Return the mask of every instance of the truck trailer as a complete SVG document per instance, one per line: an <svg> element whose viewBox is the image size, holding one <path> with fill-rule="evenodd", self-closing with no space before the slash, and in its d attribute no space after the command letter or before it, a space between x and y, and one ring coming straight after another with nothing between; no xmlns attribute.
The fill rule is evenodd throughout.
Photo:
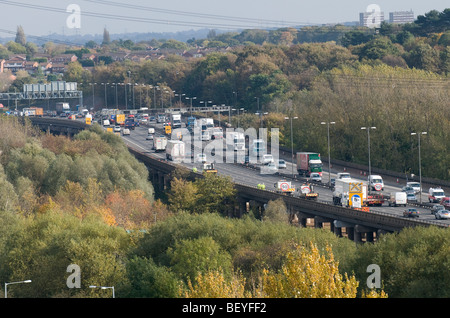
<svg viewBox="0 0 450 318"><path fill-rule="evenodd" d="M320 153L306 152L297 152L296 156L297 162L297 170L299 175L309 177L312 172L317 172L321 177L322 175L322 169L323 165L321 160Z"/></svg>
<svg viewBox="0 0 450 318"><path fill-rule="evenodd" d="M169 140L167 141L166 152L166 157L168 160L177 161L182 161L185 157L186 150L185 149L185 144L183 141L177 140Z"/></svg>

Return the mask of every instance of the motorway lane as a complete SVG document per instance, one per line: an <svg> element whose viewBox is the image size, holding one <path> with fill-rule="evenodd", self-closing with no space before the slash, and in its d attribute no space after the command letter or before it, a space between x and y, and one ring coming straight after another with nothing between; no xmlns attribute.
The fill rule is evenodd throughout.
<svg viewBox="0 0 450 318"><path fill-rule="evenodd" d="M274 183L284 178L277 175L260 174L258 170L253 169L240 164L230 163L217 163L216 168L219 174L230 176L234 182L250 186L256 186L260 183L266 184L266 190L275 190ZM163 134L163 129L162 124L153 124L152 122L151 126L141 126L131 131L130 136L122 136L125 142L135 148L158 158L165 160L165 153L156 153L151 149L154 141L146 140L148 127L155 127L156 134ZM328 182L328 172L324 170L322 179L324 184L315 186L315 191L319 193L319 201L332 202L332 192L326 185ZM386 202L382 207L370 207L370 211L385 213L401 217L403 216L404 207L389 207ZM420 219L430 221L441 223L450 224L450 220L436 220L434 216L429 209L421 207L416 207L420 212ZM400 190L401 186L386 184L384 193L389 194ZM281 172L286 175L286 179L291 180L292 172L292 164L287 161L287 168ZM306 180L298 176L294 170L296 178L292 181L297 189ZM191 170L195 165L201 172L201 164L193 162L182 164ZM360 176L352 175L352 178L367 181ZM203 149L208 142L202 142ZM331 177L335 178L336 174L332 172ZM424 192L422 199L427 197ZM409 205L406 207L414 207Z"/></svg>

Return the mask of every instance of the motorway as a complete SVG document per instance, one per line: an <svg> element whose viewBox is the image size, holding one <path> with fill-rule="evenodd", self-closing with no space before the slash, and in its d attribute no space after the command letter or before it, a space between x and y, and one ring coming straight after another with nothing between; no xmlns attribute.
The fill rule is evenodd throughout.
<svg viewBox="0 0 450 318"><path fill-rule="evenodd" d="M296 171L296 165L294 165L294 179L292 179L292 164L286 160L288 168L279 170L283 176L276 174L261 174L259 170L242 164L232 163L217 163L215 167L220 175L230 176L235 183L256 187L259 184L265 183L266 190L275 190L274 185L277 181L284 179L291 180L296 189L307 180L305 178L299 177ZM162 160L166 160L164 152L156 153L152 150L153 140L146 140L148 127L154 127L157 135L163 135L163 128L162 124L153 123L142 125L132 130L130 135L122 137L126 144L137 150ZM322 183L316 183L314 190L319 193L319 201L325 203L332 204L332 192L327 185L329 176L325 164L322 179ZM434 223L450 225L450 220L436 220L430 209L425 207L408 205L407 207L414 207L418 209L420 213L420 219L430 221ZM379 213L383 213L403 217L404 207L389 207L386 202L382 207L370 207L370 211ZM384 193L389 194L393 192L400 191L403 184L394 183L385 180L385 188ZM195 165L200 173L202 169L201 163L190 162L188 163L179 163L191 170ZM422 201L427 202L427 194L422 192ZM332 169L331 178L335 178L337 172ZM352 178L362 180L360 176L352 174ZM204 141L202 144L203 149L208 142Z"/></svg>

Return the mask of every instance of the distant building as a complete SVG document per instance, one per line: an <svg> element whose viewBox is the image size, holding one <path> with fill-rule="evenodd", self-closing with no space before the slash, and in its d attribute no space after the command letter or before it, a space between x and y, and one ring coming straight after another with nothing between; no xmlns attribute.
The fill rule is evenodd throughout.
<svg viewBox="0 0 450 318"><path fill-rule="evenodd" d="M394 12L390 12L389 15L389 22L392 23L396 24L413 23L415 19L414 12L412 11L398 11Z"/></svg>
<svg viewBox="0 0 450 318"><path fill-rule="evenodd" d="M382 22L384 22L384 12L380 12L375 10L371 12L364 12L360 13L360 26L368 27L371 28L375 27L379 28Z"/></svg>

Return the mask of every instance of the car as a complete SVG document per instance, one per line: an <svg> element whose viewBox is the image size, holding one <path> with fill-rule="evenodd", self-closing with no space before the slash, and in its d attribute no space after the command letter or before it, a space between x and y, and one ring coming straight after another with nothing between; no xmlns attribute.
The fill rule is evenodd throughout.
<svg viewBox="0 0 450 318"><path fill-rule="evenodd" d="M320 182L322 181L322 178L319 173L315 172L314 172L310 174L310 179L311 181Z"/></svg>
<svg viewBox="0 0 450 318"><path fill-rule="evenodd" d="M121 132L121 127L119 126L114 126L113 131L116 132Z"/></svg>
<svg viewBox="0 0 450 318"><path fill-rule="evenodd" d="M279 159L278 162L278 168L281 169L286 169L287 167L285 160L281 159Z"/></svg>
<svg viewBox="0 0 450 318"><path fill-rule="evenodd" d="M440 210L444 210L446 208L443 205L437 204L435 205L431 208L431 214L435 214L436 212Z"/></svg>
<svg viewBox="0 0 450 318"><path fill-rule="evenodd" d="M415 193L419 193L421 188L421 186L419 182L407 182L406 186L411 187L414 189Z"/></svg>
<svg viewBox="0 0 450 318"><path fill-rule="evenodd" d="M438 219L450 219L450 211L443 209L439 210L435 213L435 218Z"/></svg>
<svg viewBox="0 0 450 318"><path fill-rule="evenodd" d="M195 160L199 163L206 163L207 161L206 154L198 154L197 156L197 160Z"/></svg>
<svg viewBox="0 0 450 318"><path fill-rule="evenodd" d="M122 130L122 132L123 136L128 135L130 135L130 129L126 128Z"/></svg>
<svg viewBox="0 0 450 318"><path fill-rule="evenodd" d="M333 189L334 188L336 179L335 178L331 178L330 181L330 185Z"/></svg>
<svg viewBox="0 0 450 318"><path fill-rule="evenodd" d="M266 165L270 163L274 163L274 159L272 155L270 154L264 154L261 161L262 164Z"/></svg>
<svg viewBox="0 0 450 318"><path fill-rule="evenodd" d="M342 173L338 173L337 176L338 179L350 179L351 177L350 173L344 172Z"/></svg>
<svg viewBox="0 0 450 318"><path fill-rule="evenodd" d="M262 174L273 174L277 172L278 170L275 164L276 163L271 162L266 165L262 166L260 172Z"/></svg>
<svg viewBox="0 0 450 318"><path fill-rule="evenodd" d="M445 197L441 200L440 205L441 205L445 207L446 208L450 208L450 197Z"/></svg>
<svg viewBox="0 0 450 318"><path fill-rule="evenodd" d="M154 138L154 134L148 133L146 139L147 140L153 140Z"/></svg>
<svg viewBox="0 0 450 318"><path fill-rule="evenodd" d="M402 186L402 191L408 193L406 194L412 193L410 194L414 194L416 193L413 187L409 186L404 186L403 188Z"/></svg>
<svg viewBox="0 0 450 318"><path fill-rule="evenodd" d="M415 194L413 193L407 193L407 202L411 203L415 203L417 202L417 198Z"/></svg>
<svg viewBox="0 0 450 318"><path fill-rule="evenodd" d="M419 211L417 209L413 208L409 208L407 209L403 212L403 216L406 217L419 217Z"/></svg>

